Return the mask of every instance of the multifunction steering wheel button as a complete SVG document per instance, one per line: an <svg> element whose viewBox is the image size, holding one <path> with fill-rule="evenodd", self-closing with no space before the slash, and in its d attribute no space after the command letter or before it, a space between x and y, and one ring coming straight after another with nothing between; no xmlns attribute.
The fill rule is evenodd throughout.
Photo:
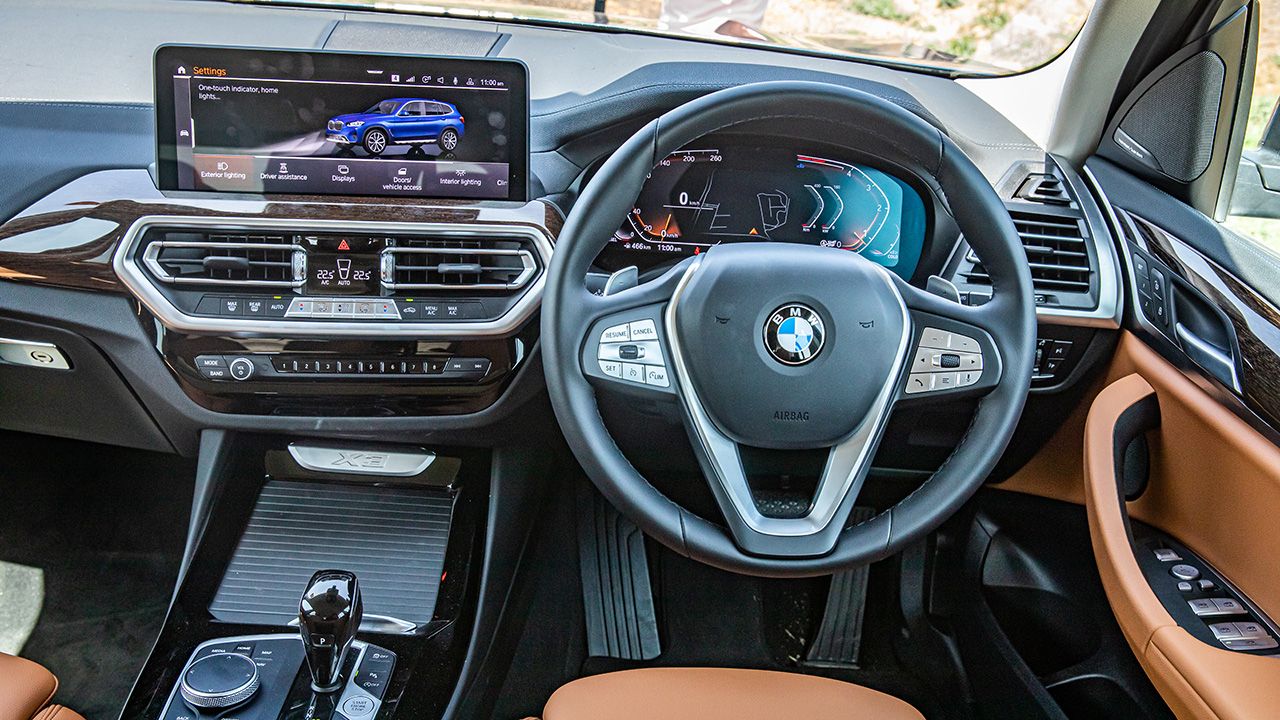
<svg viewBox="0 0 1280 720"><path fill-rule="evenodd" d="M976 384L982 376L983 356L981 346L977 340L965 335L931 327L924 329L910 369L905 392L907 395L961 388Z"/></svg>
<svg viewBox="0 0 1280 720"><path fill-rule="evenodd" d="M655 321L650 318L607 327L600 333L597 355L600 371L607 376L634 383L666 388L671 385L665 364L663 350L659 340Z"/></svg>
<svg viewBox="0 0 1280 720"><path fill-rule="evenodd" d="M256 663L247 656L237 653L211 654L192 663L183 674L180 683L180 694L187 703L198 710L223 709L238 705L250 699L258 689L260 681Z"/></svg>

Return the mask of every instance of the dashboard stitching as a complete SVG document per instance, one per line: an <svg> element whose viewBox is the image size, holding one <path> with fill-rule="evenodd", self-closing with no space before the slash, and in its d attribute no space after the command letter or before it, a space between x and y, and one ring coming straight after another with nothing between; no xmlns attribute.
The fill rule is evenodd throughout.
<svg viewBox="0 0 1280 720"><path fill-rule="evenodd" d="M49 107L97 108L106 109L118 109L151 112L154 106L148 104L132 103L73 102L34 99L14 97L6 97L0 96L0 102L17 105Z"/></svg>

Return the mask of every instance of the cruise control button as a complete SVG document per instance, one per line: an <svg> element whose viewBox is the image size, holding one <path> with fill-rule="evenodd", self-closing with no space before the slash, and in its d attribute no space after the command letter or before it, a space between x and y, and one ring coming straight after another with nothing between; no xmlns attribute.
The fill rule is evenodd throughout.
<svg viewBox="0 0 1280 720"><path fill-rule="evenodd" d="M658 336L655 323L652 319L646 319L644 320L636 321L629 324L630 332L630 340L634 341L653 340L658 340Z"/></svg>
<svg viewBox="0 0 1280 720"><path fill-rule="evenodd" d="M622 378L625 380L638 383L644 383L645 373L645 366L633 363L623 363L623 373Z"/></svg>
<svg viewBox="0 0 1280 720"><path fill-rule="evenodd" d="M623 367L621 362L608 360L599 360L599 366L602 373L611 377L622 378L623 372Z"/></svg>
<svg viewBox="0 0 1280 720"><path fill-rule="evenodd" d="M624 324L606 328L602 333L599 341L603 343L624 342L631 340L629 325Z"/></svg>
<svg viewBox="0 0 1280 720"><path fill-rule="evenodd" d="M605 360L612 360L633 361L647 364L662 365L663 361L662 353L660 344L655 341L644 341L640 342L614 343L603 343L599 346L598 359Z"/></svg>
<svg viewBox="0 0 1280 720"><path fill-rule="evenodd" d="M669 387L670 383L665 366L645 366L645 384L660 387Z"/></svg>

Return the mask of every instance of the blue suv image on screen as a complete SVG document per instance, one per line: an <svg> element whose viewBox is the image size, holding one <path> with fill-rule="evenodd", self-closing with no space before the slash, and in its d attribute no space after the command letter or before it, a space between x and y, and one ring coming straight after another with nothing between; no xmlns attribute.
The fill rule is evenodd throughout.
<svg viewBox="0 0 1280 720"><path fill-rule="evenodd" d="M327 122L326 139L347 148L359 145L372 156L379 156L392 144L419 146L423 144L434 143L444 152L452 152L463 138L465 120L456 107L449 103L419 98L394 98L381 101L363 112L338 115Z"/></svg>

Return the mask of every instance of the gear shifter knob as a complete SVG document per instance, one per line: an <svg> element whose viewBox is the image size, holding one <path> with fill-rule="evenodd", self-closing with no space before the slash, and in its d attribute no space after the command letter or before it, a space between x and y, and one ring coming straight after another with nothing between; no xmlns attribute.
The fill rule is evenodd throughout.
<svg viewBox="0 0 1280 720"><path fill-rule="evenodd" d="M324 693L336 691L342 687L341 670L348 650L362 620L362 603L357 578L353 573L341 570L322 570L313 575L300 601L299 608L300 631L312 680L313 690Z"/></svg>

